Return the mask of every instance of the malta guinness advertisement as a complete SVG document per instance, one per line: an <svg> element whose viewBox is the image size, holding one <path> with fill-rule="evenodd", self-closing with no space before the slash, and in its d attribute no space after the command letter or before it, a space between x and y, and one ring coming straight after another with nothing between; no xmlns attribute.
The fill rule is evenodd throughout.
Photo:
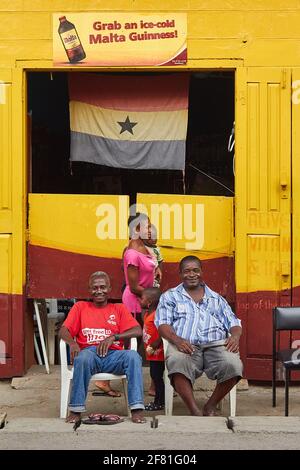
<svg viewBox="0 0 300 470"><path fill-rule="evenodd" d="M62 13L53 14L53 61L56 66L143 66L159 66L166 65L170 66L185 65L187 61L187 15L183 13L162 13L148 14L135 12L131 13L100 12L92 13Z"/></svg>

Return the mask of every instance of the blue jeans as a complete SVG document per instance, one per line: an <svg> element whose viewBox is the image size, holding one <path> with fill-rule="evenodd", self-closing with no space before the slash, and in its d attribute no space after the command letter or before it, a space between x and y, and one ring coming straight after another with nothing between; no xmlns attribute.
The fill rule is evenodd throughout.
<svg viewBox="0 0 300 470"><path fill-rule="evenodd" d="M96 352L96 346L91 346L81 350L74 360L73 382L69 406L69 410L75 412L81 412L85 411L85 404L90 380L92 375L99 373L110 373L118 375L126 374L128 382L128 399L130 410L139 409L144 409L143 388L142 359L136 351L126 350L109 350L106 357L99 357Z"/></svg>

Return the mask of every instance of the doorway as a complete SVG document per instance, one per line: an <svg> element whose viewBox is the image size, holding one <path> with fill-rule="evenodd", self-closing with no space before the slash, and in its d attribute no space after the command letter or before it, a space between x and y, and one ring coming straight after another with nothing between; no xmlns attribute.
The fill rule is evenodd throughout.
<svg viewBox="0 0 300 470"><path fill-rule="evenodd" d="M28 77L28 112L31 117L31 185L30 192L44 194L129 194L130 203L135 203L137 193L153 193L207 195L216 196L234 196L233 152L228 152L228 142L234 119L234 72L198 72L190 75L188 120L186 147L186 166L184 172L167 170L130 170L107 167L84 162L74 162L70 165L70 138L68 72L29 72Z"/></svg>

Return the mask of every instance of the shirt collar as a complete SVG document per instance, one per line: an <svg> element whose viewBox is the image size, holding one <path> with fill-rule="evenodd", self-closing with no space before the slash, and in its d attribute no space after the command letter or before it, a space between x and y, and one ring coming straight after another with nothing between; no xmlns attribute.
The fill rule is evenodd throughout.
<svg viewBox="0 0 300 470"><path fill-rule="evenodd" d="M205 300L211 297L216 298L218 298L218 294L212 290L204 283L202 284L203 286L205 291L204 293L203 300ZM183 285L183 283L182 283L176 287L176 291L177 290L184 296L191 298L191 297L185 289Z"/></svg>

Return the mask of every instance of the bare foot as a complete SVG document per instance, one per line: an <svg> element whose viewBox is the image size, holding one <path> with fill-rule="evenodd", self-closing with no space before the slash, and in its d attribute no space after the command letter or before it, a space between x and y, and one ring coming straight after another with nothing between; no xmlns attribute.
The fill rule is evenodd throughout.
<svg viewBox="0 0 300 470"><path fill-rule="evenodd" d="M191 415L192 416L202 416L204 415L200 412L202 411L194 411L196 412L192 412Z"/></svg>
<svg viewBox="0 0 300 470"><path fill-rule="evenodd" d="M66 419L65 421L66 423L70 423L74 424L75 423L78 421L80 421L81 417L81 413L72 412L72 410L69 415Z"/></svg>
<svg viewBox="0 0 300 470"><path fill-rule="evenodd" d="M142 409L138 409L136 410L131 410L132 420L132 422L138 424L142 424L146 423L146 420L143 414L143 410Z"/></svg>
<svg viewBox="0 0 300 470"><path fill-rule="evenodd" d="M105 394L112 397L120 397L122 396L121 393L110 388L110 382L108 381L95 381L95 384L98 389Z"/></svg>
<svg viewBox="0 0 300 470"><path fill-rule="evenodd" d="M202 413L203 411L203 416L217 416L216 409L213 407L212 407L205 405L203 408Z"/></svg>

